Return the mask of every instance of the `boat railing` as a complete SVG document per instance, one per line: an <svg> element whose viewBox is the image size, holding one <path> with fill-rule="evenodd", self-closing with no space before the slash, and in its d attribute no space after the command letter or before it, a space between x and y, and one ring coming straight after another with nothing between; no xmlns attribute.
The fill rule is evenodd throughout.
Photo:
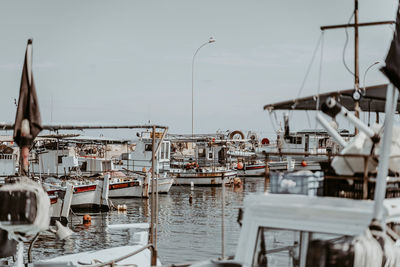
<svg viewBox="0 0 400 267"><path fill-rule="evenodd" d="M368 166L371 159L376 159L376 156L369 154L354 154L324 153L296 152L265 152L264 150L263 154L265 162L265 177L269 179L270 173L270 168L269 163L272 158L277 157L281 158L286 157L302 157L306 160L312 157L316 158L319 157L329 164L332 161L334 157L355 158L359 158L363 159L363 173L360 175L347 176L343 175L338 175L329 172L325 173L324 178L328 183L334 183L341 180L352 180L355 184L353 191L356 186L360 192L351 192L345 195L349 195L352 198L357 197L355 198L367 199L373 196L373 193L370 189L369 183L375 184L374 173L370 173ZM392 179L388 182L396 183L397 180ZM393 192L396 196L400 194L400 190L399 192Z"/></svg>
<svg viewBox="0 0 400 267"><path fill-rule="evenodd" d="M145 250L146 249L150 249L153 256L155 249L153 244L149 244L145 246L132 252L118 258L104 263L100 263L95 265L90 265L93 267L100 267L111 266L115 266L116 263L131 257Z"/></svg>

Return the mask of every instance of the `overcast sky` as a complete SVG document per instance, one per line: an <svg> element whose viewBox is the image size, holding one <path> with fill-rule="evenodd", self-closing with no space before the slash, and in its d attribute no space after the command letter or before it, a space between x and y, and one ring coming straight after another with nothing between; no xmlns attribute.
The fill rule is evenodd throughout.
<svg viewBox="0 0 400 267"><path fill-rule="evenodd" d="M0 121L13 122L15 115L14 98L18 97L20 79L27 38L33 38L33 68L42 116L43 123L99 122L111 124L155 122L169 126L172 133L191 133L191 100L192 58L195 50L212 35L217 42L204 46L198 53L195 63L195 132L208 133L226 129L256 130L270 136L273 130L269 116L262 108L264 104L296 98L317 42L321 34L319 27L325 25L347 23L354 8L353 0L327 0L197 1L184 0L180 1L99 1L49 1L0 1L0 8L0 82L1 86ZM345 39L344 29L325 32L321 85L321 92L353 88L353 77L344 68L341 57ZM362 83L364 72L369 65L385 58L392 36L393 29L388 26L376 26L360 29L360 74ZM359 22L395 19L397 4L396 0L360 0ZM318 85L319 52L301 96L316 94ZM367 76L366 83L370 85L387 82L375 66ZM346 54L348 65L353 68L353 31L349 29L349 44ZM294 117L293 129L310 128L303 114Z"/></svg>

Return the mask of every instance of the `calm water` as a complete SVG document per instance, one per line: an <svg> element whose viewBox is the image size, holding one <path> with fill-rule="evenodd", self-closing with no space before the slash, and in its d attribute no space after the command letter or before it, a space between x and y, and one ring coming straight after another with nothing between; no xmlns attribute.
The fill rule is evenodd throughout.
<svg viewBox="0 0 400 267"><path fill-rule="evenodd" d="M158 244L159 256L163 264L189 262L219 257L221 253L221 198L222 188L210 187L196 187L191 192L190 187L173 186L168 195L159 195L159 215ZM33 252L33 256L35 260L53 257L60 255L111 247L135 244L134 233L140 230L134 229L112 230L107 228L107 224L134 223L150 222L150 216L149 200L139 199L116 199L112 200L115 205L126 204L129 210L125 213L114 211L108 213L92 214L92 224L88 227L81 226L81 216L72 218L72 223L68 226L77 233L67 240L63 241L56 240L51 234L43 234L36 243ZM246 195L262 192L266 189L263 178L246 178L243 188L226 187L225 222L225 255L234 255L240 229L237 220L238 209L242 206L243 200ZM194 202L189 203L189 195L192 192Z"/></svg>

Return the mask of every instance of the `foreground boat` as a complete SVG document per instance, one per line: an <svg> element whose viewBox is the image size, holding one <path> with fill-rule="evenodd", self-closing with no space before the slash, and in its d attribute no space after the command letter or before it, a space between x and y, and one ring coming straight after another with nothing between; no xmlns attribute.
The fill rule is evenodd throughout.
<svg viewBox="0 0 400 267"><path fill-rule="evenodd" d="M78 253L57 257L32 264L33 267L50 266L98 266L96 265L109 266L151 266L151 246L147 246L148 238L148 232L139 232L134 234L137 236L136 240L140 240L135 245L116 247L105 249ZM131 227L135 228L135 225L119 225L115 228L125 229L127 227ZM157 266L161 265L160 259L157 259ZM112 225L108 227L111 228Z"/></svg>

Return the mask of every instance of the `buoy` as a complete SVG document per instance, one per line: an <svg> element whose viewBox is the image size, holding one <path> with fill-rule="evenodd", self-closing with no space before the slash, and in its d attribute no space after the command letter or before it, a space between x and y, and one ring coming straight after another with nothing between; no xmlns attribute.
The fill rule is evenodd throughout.
<svg viewBox="0 0 400 267"><path fill-rule="evenodd" d="M193 200L192 201L193 197L191 193L189 196L189 203L192 204Z"/></svg>
<svg viewBox="0 0 400 267"><path fill-rule="evenodd" d="M242 162L238 162L237 165L237 169L239 170L243 169L243 163Z"/></svg>
<svg viewBox="0 0 400 267"><path fill-rule="evenodd" d="M238 186L242 185L242 182L240 178L239 177L235 177L233 181L234 186Z"/></svg>
<svg viewBox="0 0 400 267"><path fill-rule="evenodd" d="M127 205L125 204L121 204L123 205L118 205L117 208L118 211L127 211Z"/></svg>
<svg viewBox="0 0 400 267"><path fill-rule="evenodd" d="M302 168L303 167L306 167L308 165L307 162L308 161L303 160L301 163Z"/></svg>
<svg viewBox="0 0 400 267"><path fill-rule="evenodd" d="M92 224L91 223L91 216L89 214L85 214L83 217L83 224L88 225Z"/></svg>

